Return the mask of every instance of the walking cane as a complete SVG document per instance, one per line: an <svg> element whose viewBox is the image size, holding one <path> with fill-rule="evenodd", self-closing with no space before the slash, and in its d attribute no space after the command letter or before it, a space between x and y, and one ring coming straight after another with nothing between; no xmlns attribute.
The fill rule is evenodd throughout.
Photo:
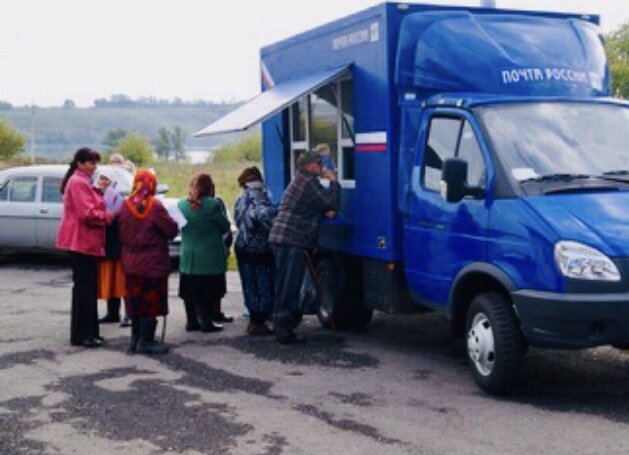
<svg viewBox="0 0 629 455"><path fill-rule="evenodd" d="M161 338L161 342L164 343L165 338L166 326L167 321L167 317L165 314L163 317L163 322Z"/></svg>

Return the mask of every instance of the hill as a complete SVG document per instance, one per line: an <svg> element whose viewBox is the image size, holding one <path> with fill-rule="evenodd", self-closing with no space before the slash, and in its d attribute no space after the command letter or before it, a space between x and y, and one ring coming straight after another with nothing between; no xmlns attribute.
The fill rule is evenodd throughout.
<svg viewBox="0 0 629 455"><path fill-rule="evenodd" d="M35 155L52 159L65 159L81 146L90 146L100 150L105 148L103 142L108 131L119 128L137 132L151 139L157 138L159 127L171 128L179 126L187 133L186 150L212 149L238 138L238 135L222 136L206 138L191 138L193 133L235 108L238 104L213 104L208 106L183 106L118 108L114 107L88 108L18 108L0 111L0 120L4 120L27 136L29 140L26 151L31 151L31 135L35 140Z"/></svg>

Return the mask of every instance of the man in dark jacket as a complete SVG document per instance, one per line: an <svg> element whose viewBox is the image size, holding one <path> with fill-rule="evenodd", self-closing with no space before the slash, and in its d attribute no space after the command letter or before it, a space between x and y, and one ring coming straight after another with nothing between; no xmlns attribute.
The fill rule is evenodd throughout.
<svg viewBox="0 0 629 455"><path fill-rule="evenodd" d="M276 267L273 320L277 341L284 344L298 343L304 341L302 337L296 335L293 331L301 320L302 314L299 302L299 292L306 268L306 251L316 247L319 227L322 217L334 218L339 207L340 186L333 171L322 170L321 157L313 152L305 152L299 158L297 163L298 171L284 193L277 216L273 224L269 237L273 252ZM320 176L330 181L329 188L324 188L319 180Z"/></svg>

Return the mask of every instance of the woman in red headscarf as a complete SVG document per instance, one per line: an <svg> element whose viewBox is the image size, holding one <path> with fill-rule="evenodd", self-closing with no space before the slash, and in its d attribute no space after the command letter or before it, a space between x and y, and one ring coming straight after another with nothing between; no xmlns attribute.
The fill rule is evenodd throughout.
<svg viewBox="0 0 629 455"><path fill-rule="evenodd" d="M172 270L168 250L168 241L176 237L178 230L177 223L171 218L163 205L155 196L157 184L155 175L147 170L139 170L135 175L133 189L120 210L119 217L120 238L122 245L122 263L125 274L127 293L126 305L128 314L132 319L130 351L151 354L165 353L168 349L165 345L155 340L156 317L168 314L168 276Z"/></svg>

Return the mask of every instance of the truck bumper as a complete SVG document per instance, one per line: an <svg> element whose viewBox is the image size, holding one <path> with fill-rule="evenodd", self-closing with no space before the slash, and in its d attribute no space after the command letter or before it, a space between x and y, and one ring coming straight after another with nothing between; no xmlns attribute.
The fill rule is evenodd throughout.
<svg viewBox="0 0 629 455"><path fill-rule="evenodd" d="M548 348L585 348L605 345L629 347L629 293L597 294L564 294L525 290L512 292L512 296L524 335L532 346Z"/></svg>

